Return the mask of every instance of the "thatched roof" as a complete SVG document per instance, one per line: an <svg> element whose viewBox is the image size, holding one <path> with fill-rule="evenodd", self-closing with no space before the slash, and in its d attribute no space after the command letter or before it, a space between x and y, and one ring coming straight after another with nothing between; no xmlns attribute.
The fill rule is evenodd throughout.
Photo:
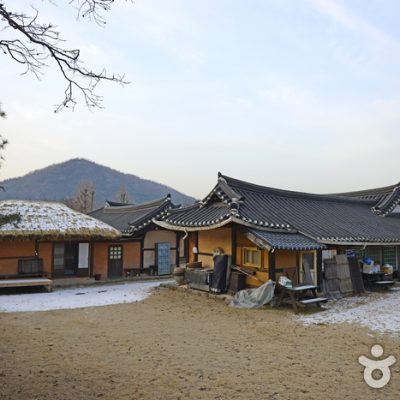
<svg viewBox="0 0 400 400"><path fill-rule="evenodd" d="M0 240L9 239L28 239L57 240L79 240L102 239L115 239L121 236L120 232L107 224L89 216L73 210L63 204L54 202L15 200L0 201L0 216L14 216L19 215L19 218L12 218L12 221L4 224L0 226Z"/></svg>

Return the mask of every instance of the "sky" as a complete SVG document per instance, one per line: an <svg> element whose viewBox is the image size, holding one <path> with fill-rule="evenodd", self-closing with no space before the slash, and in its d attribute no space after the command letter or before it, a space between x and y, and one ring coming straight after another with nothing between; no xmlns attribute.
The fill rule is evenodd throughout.
<svg viewBox="0 0 400 400"><path fill-rule="evenodd" d="M96 93L104 96L103 109L87 110L81 97L75 111L67 110L54 114L54 105L61 102L66 84L50 59L40 81L31 75L5 55L0 55L1 80L0 101L8 117L0 122L0 133L9 140L0 171L0 180L23 175L33 170L76 157L82 157L121 171L166 184L197 198L203 198L216 183L218 170L226 175L271 187L318 193L342 192L389 185L400 182L400 24L400 2L396 0L154 0L118 1L105 15L107 22L105 28L76 17L76 11L63 0L5 0L7 8L32 14L31 5L39 10L39 21L57 24L69 48L80 48L86 66L124 74L131 83L123 87L112 83L99 84Z"/></svg>

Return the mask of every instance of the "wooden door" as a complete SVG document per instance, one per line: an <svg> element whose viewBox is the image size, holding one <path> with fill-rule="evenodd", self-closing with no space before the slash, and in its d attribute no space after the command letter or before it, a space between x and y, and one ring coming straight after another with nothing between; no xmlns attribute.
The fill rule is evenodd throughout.
<svg viewBox="0 0 400 400"><path fill-rule="evenodd" d="M171 257L170 255L171 251L170 247L170 243L156 243L156 266L157 264L158 275L167 275L171 274Z"/></svg>
<svg viewBox="0 0 400 400"><path fill-rule="evenodd" d="M77 272L78 260L78 244L73 242L62 242L60 243L55 243L53 247L53 278L59 278L67 276L75 276Z"/></svg>
<svg viewBox="0 0 400 400"><path fill-rule="evenodd" d="M306 251L300 253L300 283L312 284L317 285L317 273L316 252L314 251ZM307 276L306 270L310 272L311 276Z"/></svg>
<svg viewBox="0 0 400 400"><path fill-rule="evenodd" d="M64 276L64 268L65 260L64 262L65 248L64 243L55 243L53 246L53 278L60 278Z"/></svg>
<svg viewBox="0 0 400 400"><path fill-rule="evenodd" d="M123 275L123 258L122 245L111 245L110 247L109 245L108 258L108 277L111 278L122 277Z"/></svg>
<svg viewBox="0 0 400 400"><path fill-rule="evenodd" d="M78 245L77 243L73 243L67 242L66 244L65 242L64 257L64 276L72 276L76 275L77 271L78 261Z"/></svg>

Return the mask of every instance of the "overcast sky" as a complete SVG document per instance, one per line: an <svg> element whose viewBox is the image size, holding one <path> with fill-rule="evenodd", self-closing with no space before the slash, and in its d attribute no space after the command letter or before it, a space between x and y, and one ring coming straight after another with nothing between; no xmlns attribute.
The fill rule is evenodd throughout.
<svg viewBox="0 0 400 400"><path fill-rule="evenodd" d="M56 0L57 6L42 0L5 0L7 8L17 10L32 4L43 12L38 15L42 23L51 21L59 26L70 48L81 48L86 65L126 74L131 84L125 87L108 83L98 86L98 94L104 95L104 109L88 112L82 101L73 112L67 110L55 115L53 106L62 100L65 85L52 62L40 82L30 75L20 75L24 70L4 55L0 55L1 79L0 101L9 116L0 123L0 131L10 142L5 152L0 174L2 180L75 157L82 157L113 168L166 184L195 197L203 197L216 182L217 172L268 186L311 192L339 192L388 185L400 181L400 23L400 2L396 0L208 0L136 0L132 3L120 0L107 15L107 26L103 29L94 24L76 20L76 11L66 6L67 0Z"/></svg>

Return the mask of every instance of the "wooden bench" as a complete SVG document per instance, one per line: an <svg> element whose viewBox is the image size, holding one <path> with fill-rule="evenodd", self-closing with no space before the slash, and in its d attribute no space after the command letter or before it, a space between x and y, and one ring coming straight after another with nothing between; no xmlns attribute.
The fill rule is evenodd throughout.
<svg viewBox="0 0 400 400"><path fill-rule="evenodd" d="M376 287L381 287L387 289L389 289L395 282L391 280L382 280L384 281L379 281L375 282Z"/></svg>
<svg viewBox="0 0 400 400"><path fill-rule="evenodd" d="M19 279L4 279L0 280L0 288L8 288L25 287L42 286L46 288L46 290L50 292L52 289L52 280L45 278L21 278Z"/></svg>
<svg viewBox="0 0 400 400"><path fill-rule="evenodd" d="M315 297L317 298L312 298L300 300L298 300L298 302L305 305L319 303L326 303L328 300L328 298L322 297Z"/></svg>
<svg viewBox="0 0 400 400"><path fill-rule="evenodd" d="M288 288L290 287L279 286L280 292L277 301L276 306L280 306L282 302L288 302L293 308L296 314L298 313L298 307L305 307L314 303L317 307L321 308L321 303L326 303L329 299L322 297L318 297L316 293L317 286L313 285L300 285L294 287ZM307 296L307 292L311 292L311 297Z"/></svg>
<svg viewBox="0 0 400 400"><path fill-rule="evenodd" d="M46 278L43 269L43 259L36 257L25 257L18 260L18 273L4 274L0 274L0 288L32 287L37 286L41 286L45 287L48 291L52 291L52 280Z"/></svg>

